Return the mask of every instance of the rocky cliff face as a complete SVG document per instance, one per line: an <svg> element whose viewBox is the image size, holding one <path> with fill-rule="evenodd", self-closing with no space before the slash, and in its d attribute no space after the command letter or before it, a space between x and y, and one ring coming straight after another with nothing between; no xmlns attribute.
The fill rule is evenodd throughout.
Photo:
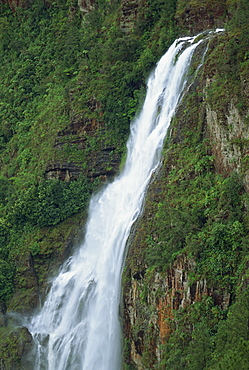
<svg viewBox="0 0 249 370"><path fill-rule="evenodd" d="M177 328L176 314L195 306L206 298L210 298L216 308L224 312L229 308L234 293L229 286L218 286L197 271L197 255L188 251L176 252L174 242L171 242L173 261L165 265L164 269L149 267L145 255L149 242L156 245L160 251L160 230L150 226L156 219L157 208L172 201L165 193L169 181L173 181L176 187L187 179L195 179L195 174L202 171L206 164L193 162L187 171L183 168L186 164L177 163L177 148L183 148L193 145L189 137L198 132L197 143L190 148L193 152L197 151L200 143L205 147L210 161L212 156L215 172L227 178L234 170L241 176L246 190L249 191L249 179L248 82L246 70L248 61L248 47L239 60L236 49L230 49L230 61L225 58L227 44L232 44L228 37L220 51L220 60L216 58L211 69L206 68L205 74L191 85L189 92L193 97L193 102L183 100L172 126L171 144L165 152L162 165L149 190L143 216L136 226L128 254L123 283L123 319L125 351L125 362L128 368L147 369L159 364L163 357L163 346L169 342L171 335ZM77 94L82 96L86 87L80 78L69 87L68 107L70 111L66 127L57 131L53 140L53 158L49 158L44 167L44 177L48 180L58 179L67 182L74 181L82 174L92 181L96 178L103 182L111 178L118 171L121 153L119 144L111 138L106 139L101 105L91 92L86 101L80 100L81 107L75 103ZM11 309L22 312L34 309L45 296L48 288L47 275L52 275L69 254L77 241L78 234L76 230L82 227L84 215L80 214L66 220L58 227L49 227L32 235L26 234L23 243L32 248L16 257L17 272L15 285L16 293L8 303ZM143 59L143 67L153 59L150 50L152 43L163 51L166 33L175 33L169 28L165 31L163 21L150 28L151 18L159 19L156 2L127 0L123 0L113 18L113 23L125 37L143 38L143 26L147 27L145 33L152 34ZM222 27L231 14L227 11L228 2L224 0L204 0L200 3L193 0L179 0L175 19L183 34L195 33L211 28ZM245 71L238 84L238 77L234 78L233 82L237 87L235 92L227 91L225 82L217 93L214 87L220 86L216 64L224 65L228 71L235 65L238 70L240 61ZM10 343L14 344L16 352L11 361L15 369L28 367L15 363L14 357L20 359L30 343L30 336L24 328L9 335ZM95 0L79 0L69 5L69 19L72 23L79 8L83 15L93 13L95 8ZM93 56L93 60L87 63L88 44L79 58L84 74L99 55L99 48ZM3 0L14 11L17 6L26 6L32 0ZM5 337L1 349L1 364L6 367L9 360ZM85 166L75 155L71 161L70 155L73 148L86 157ZM197 213L197 229L207 221L208 216ZM140 85L133 82L138 78L135 72L130 74L128 83L138 90ZM139 37L133 30L139 16L145 20L140 25ZM187 218L192 216L191 204L199 201L193 192ZM111 15L107 25L100 30L108 38ZM101 39L98 34L91 48L96 44L101 49ZM174 222L168 223L162 218L165 228L175 228ZM240 47L240 31L235 36L234 43ZM191 335L194 326L189 320L186 324ZM177 177L169 179L169 172L176 169ZM233 258L229 256L226 268L233 264ZM67 43L74 46L75 33ZM119 74L116 79L123 80L123 74ZM219 223L221 214L213 221ZM134 57L128 53L127 61ZM215 43L210 47L210 51L216 47ZM120 57L126 60L126 56L120 53ZM67 22L63 31L69 27ZM195 244L202 242L197 238ZM98 69L101 73L105 66ZM48 8L51 1L46 1ZM110 69L115 74L115 67ZM4 317L1 325L5 326ZM211 58L208 52L206 59ZM240 1L232 1L236 5ZM63 73L69 73L67 68Z"/></svg>
<svg viewBox="0 0 249 370"><path fill-rule="evenodd" d="M228 309L231 303L232 294L230 288L218 288L205 278L197 277L196 262L194 258L187 254L178 254L164 273L148 267L145 261L144 249L149 245L146 241L150 237L151 243L158 243L158 231L155 226L148 230L148 225L153 223L153 218L157 217L155 204L160 204L164 196L163 189L167 187L169 170L174 167L177 171L181 172L181 164L173 164L169 154L167 154L159 171L151 185L147 197L144 213L136 228L135 236L129 249L124 277L123 319L126 346L125 359L126 364L140 370L155 366L162 360L163 352L162 348L168 341L177 324L174 318L177 312L188 311L193 305L208 298L212 300L213 304L224 312ZM194 97L192 104L193 110L191 114L188 101L184 99L176 115L171 134L171 147L184 145L187 140L185 128L191 132L200 130L199 143L203 140L208 143L209 153L213 156L215 171L225 177L235 171L242 177L245 188L248 192L248 169L247 165L248 147L248 126L247 121L248 109L241 110L238 105L239 97L234 93L232 99L221 99L216 106L207 91L213 77L205 75L192 84L188 93ZM242 83L240 92L246 97L246 92ZM194 179L191 167L187 176ZM186 175L181 180L186 179ZM167 202L172 202L169 198ZM163 243L161 238L159 243Z"/></svg>
<svg viewBox="0 0 249 370"><path fill-rule="evenodd" d="M78 5L80 9L83 13L87 13L91 12L94 8L94 6L95 0L78 0Z"/></svg>
<svg viewBox="0 0 249 370"><path fill-rule="evenodd" d="M206 122L210 141L212 144L212 149L215 159L215 166L218 173L223 173L230 174L233 170L243 174L244 184L248 192L249 189L249 172L247 166L247 159L249 151L249 129L245 119L248 113L242 114L236 106L235 102L231 101L223 117L220 116L220 112L217 112L208 105L206 109Z"/></svg>
<svg viewBox="0 0 249 370"><path fill-rule="evenodd" d="M141 2L140 1L134 0L123 0L122 3L121 7L120 22L120 27L123 32L127 34L131 32L134 26L135 21L138 14L139 8L143 5L139 3Z"/></svg>
<svg viewBox="0 0 249 370"><path fill-rule="evenodd" d="M156 272L149 273L146 277L144 273L139 272L132 269L129 272L129 278L130 282L125 285L123 310L124 308L124 330L127 347L126 352L126 364L135 364L136 369L141 370L160 362L162 357L162 345L167 342L173 329L172 323L174 319L174 314L179 310L185 309L191 305L201 301L205 297L212 297L216 305L220 306L223 310L227 309L230 303L230 293L225 291L221 293L216 291L215 287L208 286L206 279L198 280L193 283L190 276L195 273L195 261L181 254L175 261L167 271L163 274Z"/></svg>
<svg viewBox="0 0 249 370"><path fill-rule="evenodd" d="M116 174L119 168L120 158L120 151L113 145L108 145L103 138L99 144L100 145L91 146L90 140L97 136L96 133L99 133L104 130L104 124L100 121L102 112L98 113L99 119L93 118L86 118L81 114L73 111L70 124L67 128L62 131L58 132L54 145L55 151L55 160L46 166L45 173L46 179L59 179L65 181L69 181L76 180L82 173L92 180L98 178L103 182L112 177ZM86 154L87 168L82 168L79 163L57 160L61 152L70 146L75 147ZM89 104L91 112L94 112L100 110L99 103L93 99Z"/></svg>

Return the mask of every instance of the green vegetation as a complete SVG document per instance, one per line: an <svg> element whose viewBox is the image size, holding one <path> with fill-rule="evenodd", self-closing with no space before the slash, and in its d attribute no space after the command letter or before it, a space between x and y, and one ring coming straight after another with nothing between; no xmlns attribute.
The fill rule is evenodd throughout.
<svg viewBox="0 0 249 370"><path fill-rule="evenodd" d="M112 171L111 159L122 153L129 129L130 120L134 117L144 94L144 81L150 69L175 38L174 23L175 0L165 2L148 0L140 10L131 32L122 32L120 23L121 2L96 1L93 10L84 15L80 13L77 0L47 2L34 0L25 8L17 7L14 12L5 4L1 4L0 17L1 90L0 129L0 198L1 204L0 237L2 242L0 251L1 301L4 312L8 306L21 310L28 305L23 295L18 308L16 295L8 304L10 298L17 288L29 286L30 274L23 265L31 258L36 258L33 274L41 286L46 278L45 271L50 259L57 255L58 247L62 255L68 235L65 225L70 224L69 218L76 214L80 216L88 203L89 196L102 181L89 179L87 170L102 147L114 147L105 165L106 171ZM81 169L81 175L73 181L47 180L45 174L46 167L54 163L72 163ZM70 225L69 230L74 234L79 224L78 220L75 226ZM43 241L48 239L48 234L53 235L46 247ZM44 260L45 266L40 268L39 259Z"/></svg>
<svg viewBox="0 0 249 370"><path fill-rule="evenodd" d="M6 369L24 369L28 370L32 368L27 363L23 363L21 360L22 355L31 348L32 343L32 339L31 335L25 327L18 328L12 329L14 328L6 328L0 327L0 345L1 361L4 365Z"/></svg>
<svg viewBox="0 0 249 370"><path fill-rule="evenodd" d="M143 263L144 286L140 286L141 323L154 312L146 306L151 277L155 271L163 274L180 254L196 260L195 270L189 276L193 284L199 279L203 279L220 294L229 292L231 299L227 308L221 308L211 296L175 314L169 341L163 345L162 363L155 365L155 354L151 355L151 344L156 336L150 332L142 360L145 368L194 369L243 369L248 367L248 291L247 287L248 243L248 196L243 185L244 176L248 170L248 139L242 135L232 139L230 143L240 150L241 156L240 170L224 174L217 170L217 159L212 153L212 148L205 125L205 108L202 104L204 87L207 93L206 101L217 114L220 124L225 126L228 107L233 103L248 125L248 96L249 50L248 7L247 0L202 1L202 8L197 0L146 0L134 5L134 18L130 23L123 20L125 2L98 0L86 15L79 11L77 0L58 0L52 1L32 0L26 8L16 8L14 12L5 4L0 5L0 152L0 304L3 315L10 309L21 312L33 309L38 303L38 296L44 297L47 287L47 276L53 274L70 251L70 243L83 223L90 194L106 179L90 177L89 170L94 171L97 157L105 147L111 149L102 167L108 172L113 170L112 160L123 155L130 122L140 108L145 92L145 82L149 72L177 35L189 33L195 27L186 23L186 14L190 14L188 22L195 22L205 13L226 23L226 33L212 40L198 83L193 85L172 126L172 138L166 142L160 180L156 180L154 198L149 200L139 233L136 253ZM20 367L20 344L30 341L26 332L18 334L10 328L3 328L0 337L8 339L0 341L1 360L6 368L13 366ZM73 179L50 179L46 174L48 166L74 164L81 173ZM131 343L127 341L126 354L128 359ZM6 343L12 348L10 356L6 350ZM127 360L127 369L135 367ZM131 269L136 262L135 258L131 263ZM3 319L2 327L8 322ZM238 162L233 167L238 170Z"/></svg>
<svg viewBox="0 0 249 370"><path fill-rule="evenodd" d="M249 65L248 44L249 31L247 25L247 21L249 14L248 5L246 0L236 0L234 1L228 1L229 7L229 13L231 18L227 25L227 33L221 37L218 44L214 41L213 50L209 55L209 58L205 67L207 73L216 77L212 81L208 89L208 99L212 107L216 108L219 113L219 117L224 120L225 113L232 101L243 115L246 113L248 93L244 85L249 72Z"/></svg>
<svg viewBox="0 0 249 370"><path fill-rule="evenodd" d="M170 146L166 141L163 164L158 177L152 184L144 214L138 229L138 236L135 240L136 249L132 251L128 265L133 271L137 271L136 260L145 262L139 268L142 272L137 288L140 296L137 308L140 316L136 320L137 327L133 328L133 338L136 342L136 335L143 329L146 333L143 339L144 350L141 358L144 368L151 367L157 369L222 369L229 368L235 370L237 362L245 370L248 366L247 350L248 346L248 279L247 275L248 253L248 196L244 188L241 175L235 172L225 176L215 172L215 158L211 153L210 143L205 137L202 123L203 116L201 106L198 110L180 109L174 121ZM155 273L167 274L167 270L176 259L184 255L195 264L191 271L187 271L190 286L199 281L206 281L207 286L214 289L214 293L189 307L171 312L174 316L166 319L171 332L165 344L161 345L162 357L159 363L155 360L154 350L150 348L150 342L156 340L153 329L146 331L151 310L156 308L151 303L155 294L159 299L165 296L166 292L160 288L155 291ZM194 107L199 104L198 84L185 99L183 107ZM229 293L229 304L223 305L214 298ZM177 299L177 291L173 299ZM228 331L232 325L232 332Z"/></svg>
<svg viewBox="0 0 249 370"><path fill-rule="evenodd" d="M157 369L162 369L166 368L175 369L214 369L229 369L233 370L237 368L247 369L249 360L248 355L248 336L249 332L248 327L248 319L249 315L248 304L248 287L243 291L238 292L237 301L230 308L228 312L223 310L214 304L211 297L207 298L183 311L176 312L174 323L174 330L168 342L164 347L164 358Z"/></svg>
<svg viewBox="0 0 249 370"><path fill-rule="evenodd" d="M63 182L59 180L44 180L37 185L29 188L28 191L21 194L18 200L14 205L12 210L9 216L13 224L20 226L21 225L28 222L32 224L41 227L56 225L68 217L82 209L85 205L89 195L90 187L84 176L76 181L69 182Z"/></svg>
<svg viewBox="0 0 249 370"><path fill-rule="evenodd" d="M172 170L167 174L167 182L162 195L162 201L158 203L150 228L152 232L146 239L145 259L148 266L152 266L163 272L179 253L186 253L197 261L196 278L204 276L208 279L210 286L219 286L225 288L230 288L236 280L235 275L242 257L247 254L248 236L248 226L246 220L247 212L244 206L246 196L241 181L235 173L226 179L216 174L213 169L213 157L206 154L204 148L200 145L194 147L185 145L175 145L171 161Z"/></svg>
<svg viewBox="0 0 249 370"><path fill-rule="evenodd" d="M139 223L134 243L131 248L125 273L128 299L131 287L127 282L128 277L133 278L134 284L132 293L136 294L138 298L132 302L136 317L129 338L136 345L139 341L139 333L143 331L143 340L137 355L144 368L165 369L210 369L245 369L249 368L248 348L249 344L248 335L248 244L249 240L248 207L248 194L244 186L248 168L248 147L247 134L236 132L237 117L228 125L228 117L233 106L238 110L246 132L248 123L248 39L248 10L247 1L226 1L227 11L226 31L211 41L202 70L186 96L172 124L171 138L166 141L162 166L149 191L144 214ZM195 299L195 303L189 306L182 301L184 308L180 307L172 311L172 307L178 307L181 291L174 291L171 296L170 285L175 276L171 269L173 264L179 260L184 280L187 275L190 291L195 292L197 284L207 284L207 295ZM217 125L227 133L227 145L234 149L234 154L230 150L230 171L222 165L222 151L215 142L206 123L206 104L217 114ZM154 323L154 318L160 311L159 303L165 301L165 319L168 331L162 340L160 360L156 359L155 347L150 345L157 342L159 336L155 332L159 329L160 323ZM200 4L196 1L179 1L176 14L180 24L186 26L183 19L186 9L189 19L199 12ZM225 2L204 1L202 5L215 10L216 5L225 6ZM185 271L180 262L188 260L191 267ZM236 149L239 155L235 155Z"/></svg>

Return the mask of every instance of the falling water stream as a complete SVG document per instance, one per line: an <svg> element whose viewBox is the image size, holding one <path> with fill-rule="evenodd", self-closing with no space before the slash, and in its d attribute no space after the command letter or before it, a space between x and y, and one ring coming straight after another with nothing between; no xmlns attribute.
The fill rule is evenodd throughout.
<svg viewBox="0 0 249 370"><path fill-rule="evenodd" d="M131 125L131 133L127 145L127 158L125 166L121 174L111 183L91 199L88 219L84 241L75 254L67 260L54 280L49 294L40 313L32 317L27 326L33 336L35 344L34 370L118 370L121 366L121 332L119 318L119 310L122 269L126 243L132 226L141 211L146 189L152 174L159 165L160 155L165 137L171 120L186 84L186 77L193 53L196 48L202 41L195 42L196 37L186 37L176 40L159 62L154 72L149 79L146 99L140 115Z"/></svg>

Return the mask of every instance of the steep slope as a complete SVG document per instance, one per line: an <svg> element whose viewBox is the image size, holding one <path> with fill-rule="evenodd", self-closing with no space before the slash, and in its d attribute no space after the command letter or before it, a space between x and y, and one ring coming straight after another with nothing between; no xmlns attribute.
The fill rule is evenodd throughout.
<svg viewBox="0 0 249 370"><path fill-rule="evenodd" d="M134 12L129 11L133 6L130 2L84 2L60 0L54 1L33 0L28 2L7 1L1 4L0 26L1 30L0 48L1 56L1 132L1 160L0 188L1 204L0 299L2 316L1 339L1 359L3 366L8 368L21 366L20 359L23 352L18 343L30 342L29 333L12 329L16 322L11 315L11 311L27 314L43 301L49 287L48 279L56 273L60 265L70 253L72 248L82 236L86 209L90 194L102 184L109 180L118 171L129 129L129 122L134 116L144 94L144 81L150 69L175 38L175 28L173 20L175 9L175 0L164 3L137 2L134 6Z"/></svg>
<svg viewBox="0 0 249 370"><path fill-rule="evenodd" d="M3 307L13 292L13 273L16 277L15 288L23 288L28 300L32 295L27 289L25 281L30 285L30 278L44 282L44 277L52 272L51 261L63 260L68 243L84 218L79 212L84 210L91 192L117 172L129 129L129 122L135 113L143 92L144 75L158 57L160 50L154 54L151 50L158 49L159 29L154 32L153 39L147 34L139 39L143 32L139 27L149 30L162 21L160 14L156 13L146 22L149 5L140 9L140 19L133 33L122 30L124 26L124 10L128 3L95 3L86 11L87 5L61 1L52 3L36 0L29 3L29 7L11 9L6 5L1 5L1 50L4 62L1 67L1 201L2 215L1 222L4 253L2 257L8 264L10 275L8 280L9 290L4 293L2 299ZM172 18L174 13L174 1L165 6L161 4L161 10L165 7L163 15L169 22L163 28L166 34L159 49L165 49L173 38ZM23 300L7 304L15 309L29 309L31 301L26 304ZM33 287L35 298L34 306L38 302L37 288ZM154 45L146 46L149 38ZM39 265L46 261L44 269ZM18 286L22 279L24 286Z"/></svg>
<svg viewBox="0 0 249 370"><path fill-rule="evenodd" d="M1 76L1 140L0 144L1 158L0 196L1 206L0 231L0 297L2 316L0 351L1 364L8 369L28 368L20 361L30 344L29 332L13 328L14 321L9 314L12 310L22 313L32 310L44 299L49 285L47 278L53 275L81 236L89 195L118 171L131 120L143 99L147 74L177 35L196 33L208 28L225 26L226 32L214 40L209 46L204 65L183 102L172 125L172 135L165 145L163 164L150 189L143 217L137 228L130 248L124 279L125 368L184 368L199 369L209 366L227 369L227 363L247 366L247 310L248 168L248 13L246 0L204 0L201 5L196 0L146 1L52 1L35 0L27 2L7 1L1 4L0 30ZM199 65L198 56L193 71Z"/></svg>
<svg viewBox="0 0 249 370"><path fill-rule="evenodd" d="M245 2L236 2L229 10L230 20L225 24L226 31L210 43L203 65L181 104L173 123L171 136L166 143L162 165L152 184L148 194L143 217L138 224L130 246L124 276L124 321L126 369L145 369L149 368L164 369L227 369L248 368L248 283L248 171L247 162L248 138L248 91L247 87L248 63L247 59L248 41L248 30L245 19L247 10ZM193 64L194 72L199 64ZM190 22L189 28L196 26Z"/></svg>

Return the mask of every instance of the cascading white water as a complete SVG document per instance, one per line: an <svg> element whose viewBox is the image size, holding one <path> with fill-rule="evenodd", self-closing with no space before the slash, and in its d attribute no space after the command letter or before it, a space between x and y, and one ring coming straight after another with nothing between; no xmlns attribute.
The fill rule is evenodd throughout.
<svg viewBox="0 0 249 370"><path fill-rule="evenodd" d="M122 268L126 242L132 225L140 213L146 189L152 174L159 164L161 151L167 130L186 83L186 75L194 50L201 41L194 43L195 37L187 37L176 40L159 62L155 71L148 81L148 90L145 102L140 115L132 124L130 138L127 145L127 160L122 174L118 177L101 192L93 197L90 204L89 217L84 241L78 251L72 257L67 260L57 278L53 281L51 289L43 308L39 314L33 317L27 326L32 334L36 345L36 354L34 362L34 369L63 370L118 370L121 365L121 338L119 316L120 289Z"/></svg>

